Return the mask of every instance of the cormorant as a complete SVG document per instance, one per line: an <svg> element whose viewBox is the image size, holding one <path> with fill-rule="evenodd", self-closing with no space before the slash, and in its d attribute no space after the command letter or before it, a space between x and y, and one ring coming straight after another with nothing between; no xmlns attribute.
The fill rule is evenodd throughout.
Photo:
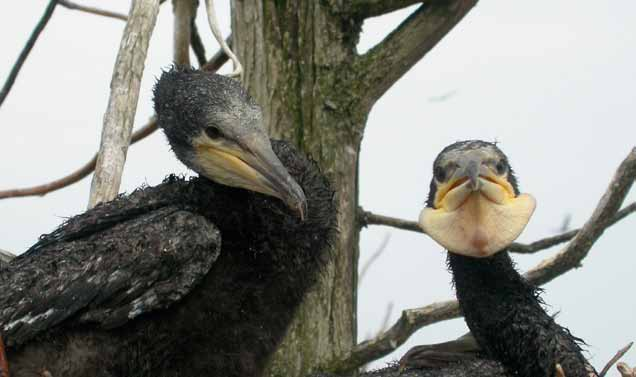
<svg viewBox="0 0 636 377"><path fill-rule="evenodd" d="M526 225L535 208L535 200L529 194L520 194L515 176L506 156L495 144L478 140L455 142L443 149L434 162L427 207L421 212L419 222L424 231L448 251L448 265L452 273L457 297L468 327L482 352L503 364L511 374L523 377L550 377L555 375L555 365L560 364L567 377L587 377L594 371L582 354L578 339L565 328L557 324L543 308L539 290L518 273L506 248L516 239ZM465 337L462 341L442 344L437 347L413 348L402 360L403 365L420 366L454 358L475 351L470 337Z"/></svg>
<svg viewBox="0 0 636 377"><path fill-rule="evenodd" d="M331 187L315 163L284 142L269 140L261 127L261 110L237 82L227 77L187 69L175 68L163 73L155 88L155 108L159 123L179 159L201 175L190 179L171 176L158 186L142 188L71 218L0 271L0 333L7 344L11 377L45 375L75 377L84 376L260 376L269 356L277 347L306 291L311 287L330 258L329 245L334 236L336 212Z"/></svg>

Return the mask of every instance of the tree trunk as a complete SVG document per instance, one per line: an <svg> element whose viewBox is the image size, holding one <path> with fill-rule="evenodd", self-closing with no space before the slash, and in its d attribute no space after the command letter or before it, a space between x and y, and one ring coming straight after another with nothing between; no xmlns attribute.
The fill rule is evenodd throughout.
<svg viewBox="0 0 636 377"><path fill-rule="evenodd" d="M363 126L366 120L367 110L360 112L357 99L348 84L352 75L351 64L354 58L359 26L357 21L345 26L335 11L315 0L283 1L245 1L237 0L233 2L232 16L233 44L245 69L244 83L249 92L263 107L266 126L273 137L291 141L316 160L333 183L336 190L339 235L333 248L334 262L327 267L320 282L305 299L283 343L271 361L266 375L291 377L304 376L311 370L350 349L356 342L356 288L359 233L355 216L358 203L358 158Z"/></svg>

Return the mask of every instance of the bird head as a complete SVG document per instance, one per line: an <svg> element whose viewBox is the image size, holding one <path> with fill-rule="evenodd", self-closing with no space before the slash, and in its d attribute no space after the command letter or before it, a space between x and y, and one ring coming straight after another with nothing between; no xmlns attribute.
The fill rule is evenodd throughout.
<svg viewBox="0 0 636 377"><path fill-rule="evenodd" d="M223 185L242 188L279 198L283 201L303 219L306 211L306 201L304 192L291 176L273 151L268 137L263 127L261 110L257 103L247 94L238 81L228 77L211 73L184 68L175 67L163 73L154 88L154 101L159 127L163 129L172 148L178 158L187 166L201 175Z"/></svg>
<svg viewBox="0 0 636 377"><path fill-rule="evenodd" d="M514 174L505 154L493 143L475 140L454 143L444 148L434 161L432 178L427 205L420 214L419 223L423 230L450 252L473 257L488 257L504 249L518 237L527 224L535 208L535 199L527 194L520 194Z"/></svg>

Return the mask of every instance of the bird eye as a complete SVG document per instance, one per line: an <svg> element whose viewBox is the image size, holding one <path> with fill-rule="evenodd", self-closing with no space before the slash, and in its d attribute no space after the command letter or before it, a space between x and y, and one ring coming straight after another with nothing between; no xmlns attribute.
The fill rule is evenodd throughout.
<svg viewBox="0 0 636 377"><path fill-rule="evenodd" d="M218 128L214 126L209 126L205 128L205 132L207 136L211 139L217 139L221 137L222 135Z"/></svg>
<svg viewBox="0 0 636 377"><path fill-rule="evenodd" d="M446 178L446 173L442 167L438 166L434 168L434 173L435 179L439 182L444 182Z"/></svg>
<svg viewBox="0 0 636 377"><path fill-rule="evenodd" d="M495 167L497 174L502 175L507 171L506 164L501 159L495 166Z"/></svg>

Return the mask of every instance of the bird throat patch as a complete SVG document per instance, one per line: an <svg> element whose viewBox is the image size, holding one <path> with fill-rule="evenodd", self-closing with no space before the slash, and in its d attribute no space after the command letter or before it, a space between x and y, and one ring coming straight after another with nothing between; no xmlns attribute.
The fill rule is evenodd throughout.
<svg viewBox="0 0 636 377"><path fill-rule="evenodd" d="M535 208L535 200L531 195L521 194L515 197L494 199L492 194L486 191L473 191L460 196L462 200L458 204L437 208L424 208L420 214L419 225L426 233L450 252L473 257L488 257L507 247L519 236L527 224ZM459 198L449 195L449 200L456 203Z"/></svg>

